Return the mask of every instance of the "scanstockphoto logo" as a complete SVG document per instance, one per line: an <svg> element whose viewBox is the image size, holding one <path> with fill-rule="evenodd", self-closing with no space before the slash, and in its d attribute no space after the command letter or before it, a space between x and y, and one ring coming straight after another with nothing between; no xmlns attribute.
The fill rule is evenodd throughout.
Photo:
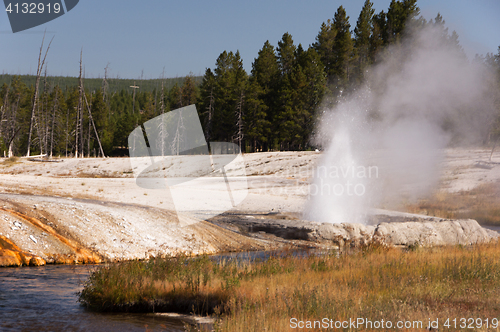
<svg viewBox="0 0 500 332"><path fill-rule="evenodd" d="M79 0L49 0L21 1L4 0L5 7L13 33L23 31L38 26L55 19L63 15L73 9L78 4Z"/></svg>
<svg viewBox="0 0 500 332"><path fill-rule="evenodd" d="M237 144L222 142L206 142L196 108L193 104L186 107L165 113L146 122L132 131L128 138L130 161L136 183L139 188L152 189L153 194L165 200L170 200L179 216L186 214L205 220L220 214L233 208L244 200L248 193L248 188L243 157Z"/></svg>

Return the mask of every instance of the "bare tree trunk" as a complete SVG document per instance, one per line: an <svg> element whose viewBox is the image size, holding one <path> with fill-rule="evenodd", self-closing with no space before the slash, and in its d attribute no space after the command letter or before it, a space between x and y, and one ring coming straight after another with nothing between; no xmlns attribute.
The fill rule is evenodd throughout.
<svg viewBox="0 0 500 332"><path fill-rule="evenodd" d="M0 139L2 136L2 131L5 115L5 114L7 111L8 102L9 90L9 86L7 86L6 93L5 92L4 102L1 108L0 113Z"/></svg>
<svg viewBox="0 0 500 332"><path fill-rule="evenodd" d="M91 113L91 109L89 104L85 95L85 102L87 106L89 117L89 143L90 141L90 125L92 125L98 142L100 150L101 155L105 158L105 156L100 139ZM90 149L90 142L89 144L89 151ZM90 156L90 151L89 154Z"/></svg>
<svg viewBox="0 0 500 332"><path fill-rule="evenodd" d="M243 110L244 94L243 89L240 93L240 95L239 100L237 104L236 114L237 118L237 136L236 138L241 152L242 149L242 142L244 134L243 131Z"/></svg>
<svg viewBox="0 0 500 332"><path fill-rule="evenodd" d="M183 123L183 119L182 112L180 112L179 115L178 123L176 133L173 140L171 144L171 147L172 155L179 155L180 150L182 147L180 143L184 141L183 139L184 131L185 128Z"/></svg>
<svg viewBox="0 0 500 332"><path fill-rule="evenodd" d="M19 92L16 102L12 108L11 117L9 123L10 121L10 137L11 137L9 141L9 152L10 156L9 157L13 156L12 150L14 142L14 139L16 135L20 129L20 127L16 129L17 117L17 111L19 106L21 95Z"/></svg>
<svg viewBox="0 0 500 332"><path fill-rule="evenodd" d="M40 114L40 105L38 104L35 112L35 116L33 120L33 125L38 137L38 144L40 148L40 154L43 154L43 146L42 139L41 128L44 125L39 123L41 121Z"/></svg>
<svg viewBox="0 0 500 332"><path fill-rule="evenodd" d="M19 131L20 131L21 127L18 128L18 129L13 132L12 136L9 141L8 158L13 157L13 148L14 140Z"/></svg>
<svg viewBox="0 0 500 332"><path fill-rule="evenodd" d="M40 149L40 154L43 155L44 153L44 147L47 152L46 145L46 124L45 111L47 103L46 97L47 95L47 70L45 66L45 73L44 77L43 90L42 99L38 106L36 111L37 115L35 118L35 127L37 132L39 145Z"/></svg>
<svg viewBox="0 0 500 332"><path fill-rule="evenodd" d="M168 134L169 133L165 133L164 117L162 117L161 126L161 130L160 128L161 134L161 143L160 141L161 147L161 153L162 157L164 156L165 152L165 140ZM160 100L160 111L162 115L165 113L164 96L164 82L162 81L161 93Z"/></svg>
<svg viewBox="0 0 500 332"><path fill-rule="evenodd" d="M17 119L17 112L19 105L21 96L20 92L17 99L14 104L10 107L10 114L8 114L7 118L6 133L5 137L11 137L6 140L5 144L9 147L9 157L13 157L13 151L14 139L19 131L21 127L16 128Z"/></svg>
<svg viewBox="0 0 500 332"><path fill-rule="evenodd" d="M91 131L90 120L89 122L88 128L87 141L87 157L90 158L90 141Z"/></svg>
<svg viewBox="0 0 500 332"><path fill-rule="evenodd" d="M50 84L47 84L47 66L45 66L45 70L44 89L44 105L42 109L43 111L42 115L43 115L44 128L43 131L44 132L43 139L45 153L48 155L49 153L49 135L50 131L49 110L49 96Z"/></svg>
<svg viewBox="0 0 500 332"><path fill-rule="evenodd" d="M14 157L13 156L13 149L12 151L13 144L13 140L9 143L8 154L8 158Z"/></svg>
<svg viewBox="0 0 500 332"><path fill-rule="evenodd" d="M48 46L46 50L45 55L42 62L41 58L43 47L45 36L45 32L43 37L40 49L38 61L37 71L37 75L35 85L35 90L33 99L29 130L28 141L27 155L29 158L30 154L31 142L33 125L35 114L35 110L37 106L38 92L40 78L43 67L45 63L46 57L50 48L50 46L54 37L53 37Z"/></svg>
<svg viewBox="0 0 500 332"><path fill-rule="evenodd" d="M66 125L67 123L66 130L66 139L65 150L65 154L66 158L68 157L68 153L69 135L69 108L67 108L67 118Z"/></svg>
<svg viewBox="0 0 500 332"><path fill-rule="evenodd" d="M211 87L209 104L207 108L208 115L206 123L206 130L205 134L207 142L210 141L211 137L211 130L214 107L214 104L213 87Z"/></svg>
<svg viewBox="0 0 500 332"><path fill-rule="evenodd" d="M103 81L102 85L103 93L103 102L107 104L106 96L107 96L108 85L107 78L107 74L109 65L109 61L105 68L105 72Z"/></svg>
<svg viewBox="0 0 500 332"><path fill-rule="evenodd" d="M78 158L80 153L80 144L82 144L81 153L83 157L83 145L81 142L84 137L80 137L81 132L83 132L82 123L83 123L82 118L83 97L84 91L83 87L82 68L82 56L83 50L81 50L80 62L79 83L79 96L77 110L76 126L75 133L75 158Z"/></svg>
<svg viewBox="0 0 500 332"><path fill-rule="evenodd" d="M135 101L136 89L139 87L135 85L137 84L136 83L134 80L134 85L130 87L134 88L133 89L133 110L132 110L133 112L131 113L135 114Z"/></svg>
<svg viewBox="0 0 500 332"><path fill-rule="evenodd" d="M53 154L53 150L54 134L54 130L55 120L56 110L58 106L58 91L60 91L56 89L55 96L54 104L53 109L52 116L51 131L50 146L50 158L52 158Z"/></svg>

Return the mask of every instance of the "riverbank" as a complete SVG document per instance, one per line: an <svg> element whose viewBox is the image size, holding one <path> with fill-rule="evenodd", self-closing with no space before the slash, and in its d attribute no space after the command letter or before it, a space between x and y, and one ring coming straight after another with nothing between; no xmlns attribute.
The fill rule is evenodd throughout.
<svg viewBox="0 0 500 332"><path fill-rule="evenodd" d="M498 311L500 300L496 295L500 290L500 244L430 248L414 247L410 251L376 245L364 246L352 252L298 257L291 255L271 258L263 262L215 262L205 257L195 258L152 259L146 262L125 262L100 268L92 274L80 296L81 303L96 310L113 311L171 311L211 315L215 320L215 326L218 331L265 330L272 331L284 331L298 326L320 328L335 328L336 322L355 321L360 318L374 322L391 322L395 329L397 322L416 324L406 330L418 330L427 328L429 321L439 321L439 330L461 330L462 318L466 318L466 325L472 324L476 330L495 328L500 327ZM368 326L360 325L356 329L371 330ZM470 317L476 318L469 322Z"/></svg>

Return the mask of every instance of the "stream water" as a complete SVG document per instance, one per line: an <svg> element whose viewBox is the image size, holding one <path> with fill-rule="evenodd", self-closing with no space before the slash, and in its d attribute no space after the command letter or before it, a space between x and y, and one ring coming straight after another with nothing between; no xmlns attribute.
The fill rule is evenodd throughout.
<svg viewBox="0 0 500 332"><path fill-rule="evenodd" d="M89 276L92 266L78 265L49 265L40 267L6 268L0 269L0 331L97 331L109 332L116 331L124 332L141 331L184 331L183 322L145 314L102 314L89 311L78 304L76 293L83 288L83 283Z"/></svg>
<svg viewBox="0 0 500 332"><path fill-rule="evenodd" d="M96 266L88 265L49 265L41 267L0 268L0 331L78 331L107 332L118 331L122 332L143 331L184 331L184 325L181 321L155 316L150 314L98 313L87 310L77 302L77 292L82 290L83 284ZM216 261L229 261L266 260L272 255L284 255L289 254L302 257L319 254L323 252L318 250L298 250L289 252L273 252L263 251L222 254L210 257Z"/></svg>

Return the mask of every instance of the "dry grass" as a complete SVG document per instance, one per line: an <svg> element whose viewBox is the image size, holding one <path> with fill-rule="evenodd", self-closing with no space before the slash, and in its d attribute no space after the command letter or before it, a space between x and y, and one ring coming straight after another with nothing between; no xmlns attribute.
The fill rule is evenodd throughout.
<svg viewBox="0 0 500 332"><path fill-rule="evenodd" d="M480 224L487 225L500 225L500 182L495 182L481 185L469 191L454 193L439 192L429 199L422 200L415 204L407 205L405 208L407 212L425 214L444 218L455 219L476 219Z"/></svg>
<svg viewBox="0 0 500 332"><path fill-rule="evenodd" d="M14 156L3 160L2 165L3 165L8 167L16 164L19 163L19 158Z"/></svg>
<svg viewBox="0 0 500 332"><path fill-rule="evenodd" d="M110 171L104 170L97 173L94 172L90 170L88 171L78 171L74 176L74 177L81 178L122 178L126 176L122 175L126 173L124 172L114 171Z"/></svg>
<svg viewBox="0 0 500 332"><path fill-rule="evenodd" d="M157 259L147 262L131 262L103 268L93 274L80 296L80 302L98 309L115 310L129 310L133 307L152 310L152 303L160 304L155 310L180 310L204 314L211 313L218 317L216 331L290 331L290 318L296 318L302 321L328 319L335 321L364 317L372 320L411 321L422 321L425 325L430 317L444 322L446 318L500 318L500 244L469 247L451 247L427 249L419 248L407 252L396 249L370 247L350 255L330 255L301 258L289 256L272 258L264 262L218 264L206 258L173 261ZM170 306L160 305L170 302Z"/></svg>

